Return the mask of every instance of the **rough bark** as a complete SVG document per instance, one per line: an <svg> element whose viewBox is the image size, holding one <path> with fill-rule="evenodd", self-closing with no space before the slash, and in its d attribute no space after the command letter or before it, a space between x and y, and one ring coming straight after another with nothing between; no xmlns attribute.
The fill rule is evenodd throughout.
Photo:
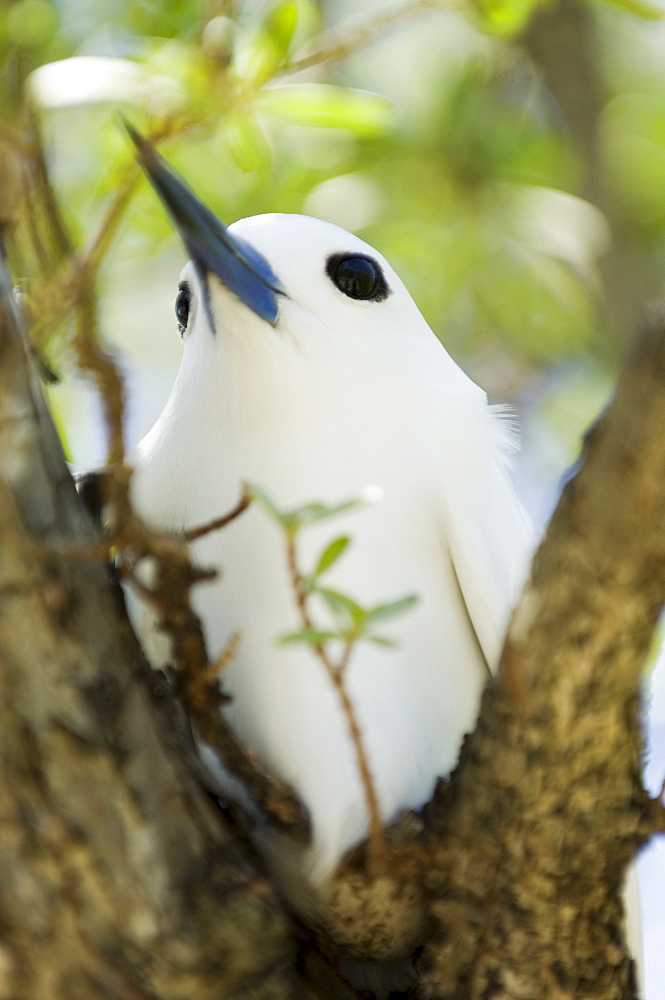
<svg viewBox="0 0 665 1000"><path fill-rule="evenodd" d="M95 541L39 394L32 385L11 302L11 292L4 273L0 317L0 964L0 998L18 1000L166 998L280 1000L294 996L292 930L271 889L185 769L150 686L152 682L137 645L111 593L105 568L82 559L60 557L57 550L82 548Z"/></svg>
<svg viewBox="0 0 665 1000"><path fill-rule="evenodd" d="M294 935L269 885L184 768L177 736L169 731L133 637L113 598L103 567L71 554L94 541L39 395L32 385L11 310L6 305L0 317L0 853L0 1000L69 998L277 1000L298 995ZM431 840L412 855L433 895L431 937L422 960L420 994L442 1000L582 1000L633 1000L632 969L623 944L619 889L625 866L649 831L663 826L661 808L648 800L639 782L638 678L665 593L665 325L660 322L639 344L606 415L588 437L583 469L568 485L538 556L529 589L510 631L498 682L485 696L478 729L466 742L458 769L430 808ZM324 996L343 995L334 974L320 957L309 962L308 977Z"/></svg>
<svg viewBox="0 0 665 1000"><path fill-rule="evenodd" d="M523 1000L590 998L626 1000L635 996L632 965L624 948L620 891L626 866L650 830L659 825L660 806L648 799L639 779L642 753L638 695L641 672L665 595L665 323L662 317L640 340L622 376L613 403L587 436L581 470L567 485L534 563L531 580L510 628L496 686L486 693L477 730L468 740L454 777L435 802L433 825L438 832L431 886L439 898L432 908L437 924L424 976L430 996Z"/></svg>

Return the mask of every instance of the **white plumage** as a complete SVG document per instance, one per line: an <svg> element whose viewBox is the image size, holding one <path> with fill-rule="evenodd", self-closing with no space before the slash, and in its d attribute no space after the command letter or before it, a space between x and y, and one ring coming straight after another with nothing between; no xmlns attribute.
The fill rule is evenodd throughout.
<svg viewBox="0 0 665 1000"><path fill-rule="evenodd" d="M385 629L397 645L391 650L361 642L355 649L346 678L385 824L429 801L437 777L448 775L456 761L463 736L473 728L483 687L497 663L510 613L524 582L534 543L507 471L516 436L510 420L455 364L429 328L400 279L381 255L360 239L328 223L297 215L263 215L224 227L169 170L149 145L132 132L141 160L193 258L183 270L176 310L184 340L182 366L162 415L133 452L132 496L138 512L155 528L175 532L205 524L233 507L247 481L263 489L284 510L315 500L333 503L362 495L371 483L382 501L308 528L302 537L301 563L306 570L331 537L350 534L354 542L332 570L328 582L368 607L416 593L418 605ZM242 640L222 682L232 701L226 710L240 737L272 771L292 785L310 811L314 841L303 857L284 838L258 830L258 841L291 903L350 957L395 962L420 941L424 908L418 884L398 886L389 874L371 879L337 867L344 853L368 835L367 805L345 718L329 678L309 648L279 645L279 637L301 627L288 574L284 538L265 512L256 505L225 529L192 544L194 560L219 572L215 581L195 587L192 601L204 624L210 658L218 656L236 631ZM147 604L130 592L129 609L149 659L158 667L170 659L167 642ZM630 944L639 953L639 909L632 871L628 887ZM223 785L227 780L219 761L202 746L205 759ZM396 982L391 964L387 980L364 979L380 992Z"/></svg>
<svg viewBox="0 0 665 1000"><path fill-rule="evenodd" d="M486 396L453 362L425 322L399 278L381 256L361 240L328 223L302 216L268 215L238 221L228 232L248 242L269 262L284 290L274 328L211 276L207 277L215 332L211 328L201 278L191 262L180 276L192 293L181 369L163 414L134 452L133 498L139 513L157 527L174 531L204 523L233 506L244 482L256 483L286 509L311 500L336 501L361 494L370 483L380 486L382 502L308 529L303 536L305 566L334 534L350 533L353 544L331 573L332 584L368 606L417 593L417 607L387 629L398 645L392 651L361 643L354 652L348 678L385 821L428 801L437 776L447 774L455 763L462 737L472 729L488 666L495 667L511 606L520 592L532 539L506 470L513 443L509 422L487 406ZM256 506L223 531L203 538L192 547L196 562L220 570L218 580L195 588L194 605L204 621L211 657L220 653L234 630L241 634L240 646L223 679L233 699L228 712L240 736L274 772L292 784L310 810L313 822L312 876L316 882L329 876L341 854L367 834L367 810L345 720L330 681L309 649L277 645L278 637L299 627L282 537L265 512ZM380 301L353 299L335 286L325 263L336 254L360 255L377 261L391 291ZM150 637L146 610L136 620L150 658L159 661L158 637Z"/></svg>

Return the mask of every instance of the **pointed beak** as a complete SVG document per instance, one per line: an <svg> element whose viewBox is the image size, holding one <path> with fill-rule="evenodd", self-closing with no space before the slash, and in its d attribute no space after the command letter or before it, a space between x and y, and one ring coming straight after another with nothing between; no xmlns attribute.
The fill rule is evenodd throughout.
<svg viewBox="0 0 665 1000"><path fill-rule="evenodd" d="M231 234L225 225L207 208L166 164L150 143L125 122L128 133L136 146L139 161L170 216L202 279L213 273L224 286L257 315L272 325L277 322L279 297L285 294L279 280L264 257L245 241ZM213 320L209 301L207 301L209 317ZM204 280L204 287L208 293L208 283Z"/></svg>

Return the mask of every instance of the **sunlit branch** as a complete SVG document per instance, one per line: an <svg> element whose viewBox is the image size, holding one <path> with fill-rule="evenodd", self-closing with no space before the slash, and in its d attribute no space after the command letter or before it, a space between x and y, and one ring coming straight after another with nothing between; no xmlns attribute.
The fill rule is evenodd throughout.
<svg viewBox="0 0 665 1000"><path fill-rule="evenodd" d="M469 0L414 0L395 11L380 16L341 36L337 30L314 40L320 44L315 50L294 59L280 70L280 74L291 74L323 63L342 59L375 40L379 36L399 26L405 21L425 12L451 10L466 6Z"/></svg>

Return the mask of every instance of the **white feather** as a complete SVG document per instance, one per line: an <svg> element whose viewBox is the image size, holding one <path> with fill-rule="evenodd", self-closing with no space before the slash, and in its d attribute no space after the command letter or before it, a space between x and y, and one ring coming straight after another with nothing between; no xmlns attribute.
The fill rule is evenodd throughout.
<svg viewBox="0 0 665 1000"><path fill-rule="evenodd" d="M472 728L488 664L495 666L511 607L523 581L531 545L529 528L506 474L504 456L514 439L508 423L491 412L484 394L456 366L426 324L397 275L372 248L335 226L305 217L270 215L244 220L230 228L264 254L287 291L275 330L210 278L216 333L210 331L198 279L190 264L183 275L195 289L195 315L172 396L155 426L134 452L133 496L140 513L158 527L174 530L203 523L233 506L243 480L260 485L285 509L310 500L334 501L357 495L371 482L382 487L383 502L307 531L302 564L310 567L316 552L335 534L350 533L354 544L332 573L330 583L368 606L414 593L420 597L416 610L389 627L398 647L390 652L364 643L354 653L348 679L386 822L428 800L436 778L452 769L463 735ZM223 680L233 697L229 715L243 740L258 751L265 764L294 786L309 808L313 822L312 879L325 880L343 852L367 834L366 807L345 720L328 678L309 650L278 646L278 637L299 625L287 574L283 539L263 511L255 507L223 532L203 538L192 547L197 562L221 570L216 582L196 588L193 604L205 623L210 655L217 656L234 630L242 635L239 649ZM380 261L392 292L383 302L353 301L336 289L324 270L329 254L347 251L369 254ZM143 607L136 619L150 657L158 662L163 656L150 633L149 612Z"/></svg>
<svg viewBox="0 0 665 1000"><path fill-rule="evenodd" d="M354 543L330 574L330 583L368 606L417 593L418 607L386 629L397 644L393 651L362 643L355 651L347 678L385 822L428 801L437 778L453 769L464 734L472 730L487 672L496 668L510 611L522 588L533 545L530 527L509 480L508 467L518 445L515 420L504 407L488 406L484 393L465 376L432 333L397 275L373 248L335 226L302 216L269 215L246 219L229 228L264 255L286 291L274 329L210 276L208 280L216 333L210 327L199 278L190 263L182 274L194 291L181 368L162 416L134 451L133 500L140 514L157 528L173 531L202 524L233 507L244 481L261 486L284 509L317 499L333 503L378 486L382 501L307 530L300 558L306 570L329 539L348 532ZM300 627L288 577L283 538L265 513L256 506L223 531L204 537L191 547L196 562L220 570L216 581L197 587L192 600L204 623L210 657L219 655L233 631L242 634L239 648L222 681L234 699L227 711L238 733L268 767L294 787L310 811L315 839L305 861L276 838L262 844L290 879L312 894L327 882L344 852L368 835L367 809L345 719L330 681L310 651L278 645L279 636ZM350 300L332 284L324 266L331 253L362 253L379 261L392 292L381 302ZM169 658L168 646L148 606L130 594L130 611L149 658L157 667ZM227 778L210 752L205 757L224 783Z"/></svg>

